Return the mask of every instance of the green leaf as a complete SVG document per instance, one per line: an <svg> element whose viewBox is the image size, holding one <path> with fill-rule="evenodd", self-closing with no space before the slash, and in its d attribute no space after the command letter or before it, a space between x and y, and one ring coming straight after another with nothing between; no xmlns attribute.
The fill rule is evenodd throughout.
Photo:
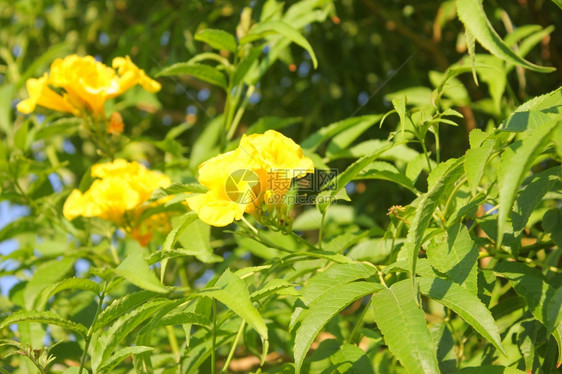
<svg viewBox="0 0 562 374"><path fill-rule="evenodd" d="M12 324L15 324L23 322L35 322L56 325L75 331L84 336L87 334L88 329L83 325L79 323L73 322L51 311L26 311L20 310L8 316L0 322L0 330Z"/></svg>
<svg viewBox="0 0 562 374"><path fill-rule="evenodd" d="M484 172L486 164L492 152L495 142L493 139L486 140L478 147L473 148L466 151L464 159L464 168L467 179L467 181L473 195L476 195L479 184ZM475 131L471 131L472 134Z"/></svg>
<svg viewBox="0 0 562 374"><path fill-rule="evenodd" d="M415 279L414 275L416 272L416 263L419 250L423 242L425 232L428 226L441 197L447 189L452 188L462 169L462 159L451 159L447 166L442 172L441 176L432 183L430 183L430 188L426 194L422 195L421 199L417 207L415 216L408 232L405 245L408 252L408 258L412 279Z"/></svg>
<svg viewBox="0 0 562 374"><path fill-rule="evenodd" d="M202 290L202 295L214 298L224 304L243 319L258 332L264 341L268 340L268 331L264 321L256 308L254 307L244 281L227 269L217 281L212 289Z"/></svg>
<svg viewBox="0 0 562 374"><path fill-rule="evenodd" d="M360 279L366 279L378 273L375 268L366 264L352 263L347 264L337 264L332 266L328 269L310 278L302 289L302 301L306 306L310 305L317 299L325 295L332 294L337 287ZM308 313L303 307L297 305L294 309L289 327L291 331L302 316Z"/></svg>
<svg viewBox="0 0 562 374"><path fill-rule="evenodd" d="M290 294L296 296L300 296L299 292L294 289L295 285L290 283L283 279L276 279L278 278L269 280L263 287L256 291L251 294L251 300L256 301L267 296L274 294Z"/></svg>
<svg viewBox="0 0 562 374"><path fill-rule="evenodd" d="M514 233L521 230L526 226L530 216L541 201L547 192L554 188L561 175L561 170L560 166L556 166L533 175L525 181L526 185L520 190L515 202L512 213L512 220Z"/></svg>
<svg viewBox="0 0 562 374"><path fill-rule="evenodd" d="M195 255L198 260L205 263L219 262L222 261L222 257L217 256L213 253L213 249L210 244L211 236L210 225L207 224L198 219L196 219L189 224L182 230L178 234L178 240L185 250L198 252Z"/></svg>
<svg viewBox="0 0 562 374"><path fill-rule="evenodd" d="M263 133L268 130L279 130L302 121L302 117L293 117L285 118L270 116L261 117L245 131L245 134L259 134Z"/></svg>
<svg viewBox="0 0 562 374"><path fill-rule="evenodd" d="M415 194L419 193L415 187L411 179L410 179L405 175L400 172L395 166L390 163L381 161L375 161L368 166L360 173L353 180L364 179L374 179L385 180L393 182L411 191Z"/></svg>
<svg viewBox="0 0 562 374"><path fill-rule="evenodd" d="M323 294L308 305L308 311L297 330L295 336L294 353L296 373L299 374L306 354L315 338L321 330L333 317L347 306L356 300L381 290L382 286L376 282L357 282L347 283L331 289L331 292Z"/></svg>
<svg viewBox="0 0 562 374"><path fill-rule="evenodd" d="M483 373L490 374L526 374L526 372L517 369L512 367L499 366L493 365L483 365L485 366L471 367L467 367L460 370L455 373L460 374L479 374Z"/></svg>
<svg viewBox="0 0 562 374"><path fill-rule="evenodd" d="M141 305L132 311L122 316L116 320L108 330L102 332L95 343L92 355L92 368L94 372L107 363L118 344L132 331L142 323L151 317L170 302L169 300L155 299Z"/></svg>
<svg viewBox="0 0 562 374"><path fill-rule="evenodd" d="M173 325L194 324L204 326L210 326L211 322L207 316L201 314L190 312L178 312L174 313L171 313L162 318L156 325L155 328L169 325Z"/></svg>
<svg viewBox="0 0 562 374"><path fill-rule="evenodd" d="M453 282L463 286L473 294L477 294L477 273L478 249L471 238L466 226L461 223L457 223L450 228L442 235L436 237L427 248L427 256L432 266L440 272L446 273Z"/></svg>
<svg viewBox="0 0 562 374"><path fill-rule="evenodd" d="M562 354L562 327L561 323L555 324L558 319L558 314L548 310L552 300L558 300L557 292L546 280L541 272L522 263L505 261L501 261L494 269L495 272L499 273L508 279L515 292L525 299L527 306L536 319L544 325L548 331L552 333L558 343L559 351L559 355Z"/></svg>
<svg viewBox="0 0 562 374"><path fill-rule="evenodd" d="M366 355L364 350L353 344L345 344L340 347L339 351L331 356L331 361L336 367L339 374L374 374L374 368L368 357Z"/></svg>
<svg viewBox="0 0 562 374"><path fill-rule="evenodd" d="M44 289L63 278L72 267L75 259L70 257L66 257L60 260L56 260L48 261L38 266L35 271L31 280L27 284L24 291L24 297L26 309L31 310L35 304L36 300Z"/></svg>
<svg viewBox="0 0 562 374"><path fill-rule="evenodd" d="M212 66L208 65L193 63L177 63L164 69L156 75L158 77L163 76L186 75L190 75L198 79L217 86L227 89L227 82L224 74Z"/></svg>
<svg viewBox="0 0 562 374"><path fill-rule="evenodd" d="M93 333L116 319L140 305L146 302L158 294L150 291L140 291L138 292L131 293L113 301L102 311L96 320L92 329Z"/></svg>
<svg viewBox="0 0 562 374"><path fill-rule="evenodd" d="M261 22L257 24L251 29L249 33L240 40L240 44L244 44L261 38L266 35L271 33L280 34L306 50L309 54L312 60L314 68L317 68L318 62L315 54L310 44L299 32L299 31L282 21L278 20L271 20L269 21Z"/></svg>
<svg viewBox="0 0 562 374"><path fill-rule="evenodd" d="M556 292L546 281L543 275L539 271L519 262L501 261L494 269L495 272L499 273L508 279L510 283L516 292L525 299L531 313L552 332L554 321L548 321L546 307Z"/></svg>
<svg viewBox="0 0 562 374"><path fill-rule="evenodd" d="M562 230L559 228L562 227L562 207L558 208L553 208L547 211L544 215L542 221L542 225L544 230L551 235L551 238L557 245L560 249L562 246Z"/></svg>
<svg viewBox="0 0 562 374"><path fill-rule="evenodd" d="M93 281L88 279L74 278L68 278L70 279L65 279L43 290L41 294L38 298L36 302L36 309L40 310L44 308L49 298L53 295L61 291L69 289L75 289L87 291L90 291L96 294L99 294L101 290L98 284Z"/></svg>
<svg viewBox="0 0 562 374"><path fill-rule="evenodd" d="M497 248L501 247L506 226L506 222L512 209L518 190L524 178L529 171L535 159L545 146L549 138L556 123L551 123L535 130L529 131L529 135L525 138L513 144L503 152L498 171L499 197L498 228Z"/></svg>
<svg viewBox="0 0 562 374"><path fill-rule="evenodd" d="M375 124L384 116L380 115L367 115L369 116L355 117L361 119L355 125L341 132L335 136L333 138L328 145L328 146L326 151L328 158L330 154L336 154L343 150L347 149L358 137Z"/></svg>
<svg viewBox="0 0 562 374"><path fill-rule="evenodd" d="M380 115L366 115L368 116L353 117L322 127L317 131L305 139L301 144L302 148L312 151L316 150L326 141L336 136L336 135L356 126L360 126L366 123L375 123L381 118Z"/></svg>
<svg viewBox="0 0 562 374"><path fill-rule="evenodd" d="M541 111L526 111L522 112L515 112L508 117L501 125L500 130L504 131L517 132L522 132L528 129L530 130L539 128L552 121L552 116L548 115L548 114Z"/></svg>
<svg viewBox="0 0 562 374"><path fill-rule="evenodd" d="M439 373L436 351L431 335L426 325L425 314L418 305L411 284L409 280L404 280L394 284L389 288L375 294L372 303L374 318L383 335L384 339L390 350L407 370L411 373Z"/></svg>
<svg viewBox="0 0 562 374"><path fill-rule="evenodd" d="M331 196L334 197L350 182L362 171L376 159L395 146L391 142L383 145L378 149L368 155L362 157L347 167L345 171L339 174L325 185L324 189L331 191Z"/></svg>
<svg viewBox="0 0 562 374"><path fill-rule="evenodd" d="M493 28L485 14L481 0L457 0L457 12L460 19L465 27L484 48L494 55L508 62L522 66L530 70L547 73L556 69L549 67L543 67L529 62L518 55L504 42Z"/></svg>
<svg viewBox="0 0 562 374"><path fill-rule="evenodd" d="M236 67L232 76L232 86L234 87L241 83L245 81L248 74L251 70L253 66L257 65L258 58L259 58L262 52L263 46L258 46L251 49L246 57L244 57Z"/></svg>
<svg viewBox="0 0 562 374"><path fill-rule="evenodd" d="M205 29L195 34L194 39L203 42L207 44L213 48L220 50L226 50L232 52L236 52L237 48L236 40L234 36L227 32L222 30L214 29Z"/></svg>
<svg viewBox="0 0 562 374"><path fill-rule="evenodd" d="M97 373L111 372L111 370L127 357L131 355L146 352L153 350L153 347L141 346L134 346L130 347L126 347L121 349L116 352L106 361L104 365L97 370Z"/></svg>
<svg viewBox="0 0 562 374"><path fill-rule="evenodd" d="M505 355L508 355L501 343L501 338L496 324L492 315L479 298L459 285L440 278L432 278L420 277L418 281L421 293L451 309L463 319L485 338L490 342L501 352Z"/></svg>
<svg viewBox="0 0 562 374"><path fill-rule="evenodd" d="M174 228L170 231L165 240L162 246L161 251L171 251L174 247L175 243L176 243L180 236L191 223L198 219L197 213L190 211L179 218L175 223Z"/></svg>
<svg viewBox="0 0 562 374"><path fill-rule="evenodd" d="M132 251L127 257L115 270L115 272L133 284L141 288L151 291L163 293L169 292L158 279L145 260L143 254L139 251Z"/></svg>
<svg viewBox="0 0 562 374"><path fill-rule="evenodd" d="M35 132L35 140L46 139L56 135L70 136L71 135L78 130L79 126L83 123L83 120L79 118L63 118L47 124L47 125L40 128Z"/></svg>

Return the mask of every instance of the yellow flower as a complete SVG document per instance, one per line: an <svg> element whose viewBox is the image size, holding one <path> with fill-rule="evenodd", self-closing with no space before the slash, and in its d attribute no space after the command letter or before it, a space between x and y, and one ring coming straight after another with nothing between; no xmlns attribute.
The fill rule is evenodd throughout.
<svg viewBox="0 0 562 374"><path fill-rule="evenodd" d="M314 171L314 165L311 159L304 156L301 147L291 139L274 130L269 130L262 134L253 134L248 136L244 135L241 140L239 147L246 153L251 160L250 163L254 166L254 170L260 175L261 181L264 191L270 191L268 195L269 198L265 199L266 205L273 201L281 201L282 199L276 197L286 194L290 187L292 178L301 177Z"/></svg>
<svg viewBox="0 0 562 374"><path fill-rule="evenodd" d="M244 135L241 140L239 147L252 159L252 162L256 162L265 170L269 173L276 172L284 172L287 178L301 177L308 173L313 173L314 169L314 165L311 159L304 156L301 147L291 139L276 131L272 130L268 130L263 134L253 134L248 136Z"/></svg>
<svg viewBox="0 0 562 374"><path fill-rule="evenodd" d="M190 208L198 213L199 218L204 222L211 225L220 227L225 226L241 218L248 205L251 203L252 187L256 187L248 184L243 185L235 182L230 189L227 190L227 180L239 170L243 171L248 169L248 164L243 156L241 156L240 148L236 150L219 155L208 160L199 166L199 182L210 190L204 194L193 194L187 198L187 202ZM249 200L244 200L240 199L245 193Z"/></svg>
<svg viewBox="0 0 562 374"><path fill-rule="evenodd" d="M147 76L145 72L132 63L129 57L114 59L114 66L118 68L118 71L95 60L93 56L80 57L76 55L71 55L61 59L57 59L52 63L50 72L39 79L30 79L26 84L30 98L19 103L18 110L23 113L31 113L37 105L60 111L72 113L79 116L86 109L96 115L103 112L103 107L106 101L122 94L135 85L139 84L148 91L155 92L160 89L160 84ZM56 91L52 90L49 86L54 87Z"/></svg>
<svg viewBox="0 0 562 374"><path fill-rule="evenodd" d="M148 238L146 230L150 228L156 229L156 222L144 224L139 221L141 215L149 205L143 205L157 188L169 186L172 182L168 177L160 173L148 170L145 166L136 162L127 162L121 158L109 163L97 164L92 167L91 173L92 177L97 178L86 192L82 193L76 189L71 193L64 204L63 213L67 219L71 220L79 216L86 217L98 217L114 223L131 233L137 228L136 234L139 242L143 242ZM165 225L158 229L165 229Z"/></svg>
<svg viewBox="0 0 562 374"><path fill-rule="evenodd" d="M190 208L197 212L201 220L213 226L225 226L236 220L241 219L244 212L259 215L262 211L261 207L265 200L266 205L279 205L283 201L282 197L289 190L292 178L301 176L314 171L313 161L304 156L301 148L294 141L275 131L271 130L263 134L257 134L243 137L238 148L233 151L213 157L199 166L199 182L210 190L204 194L195 194L188 197L187 201ZM275 199L271 199L272 195L277 195Z"/></svg>
<svg viewBox="0 0 562 374"><path fill-rule="evenodd" d="M58 111L71 113L75 115L79 114L78 110L68 102L67 98L58 94L49 87L48 74L45 73L41 78L36 79L32 78L27 80L26 87L30 97L18 103L17 110L23 113L32 113L37 105Z"/></svg>

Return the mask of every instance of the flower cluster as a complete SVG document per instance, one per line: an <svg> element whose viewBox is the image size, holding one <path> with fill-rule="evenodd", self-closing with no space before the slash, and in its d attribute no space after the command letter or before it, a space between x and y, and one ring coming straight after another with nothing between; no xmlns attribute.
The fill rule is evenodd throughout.
<svg viewBox="0 0 562 374"><path fill-rule="evenodd" d="M157 188L169 186L172 181L165 175L149 170L144 166L136 162L128 162L122 159L118 159L110 163L97 164L92 167L91 172L92 177L96 178L88 190L83 193L76 189L71 192L64 205L63 214L69 221L79 216L86 217L99 217L114 223L123 229L144 245L150 241L153 230L166 230L167 218L165 214L158 214L150 216L147 220L139 220L141 215L151 204L145 204Z"/></svg>
<svg viewBox="0 0 562 374"><path fill-rule="evenodd" d="M250 213L258 218L263 212L263 206L267 210L278 210L281 199L270 199L274 196L280 196L286 194L290 187L292 178L304 176L305 174L314 172L314 166L312 160L304 156L301 147L291 139L272 129L263 134L243 135L238 148L232 151L213 157L199 166L199 182L209 189L206 193L190 195L187 199L188 205L197 213L202 221L214 226L222 227L242 218L244 213Z"/></svg>
<svg viewBox="0 0 562 374"><path fill-rule="evenodd" d="M128 56L115 58L112 63L113 69L97 61L92 56L80 57L76 55L71 55L61 59L57 59L52 63L50 72L37 79L29 79L26 83L29 98L18 103L17 110L23 113L32 113L37 105L58 111L71 113L76 116L81 116L88 111L95 116L103 115L104 103L109 99L119 96L132 87L139 84L146 90L150 92L156 92L160 90L160 84L147 76L145 72L137 67Z"/></svg>

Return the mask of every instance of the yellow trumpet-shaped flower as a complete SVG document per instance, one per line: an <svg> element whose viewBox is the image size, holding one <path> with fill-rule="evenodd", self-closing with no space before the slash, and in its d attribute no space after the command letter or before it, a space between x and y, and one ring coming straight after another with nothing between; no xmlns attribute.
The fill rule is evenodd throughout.
<svg viewBox="0 0 562 374"><path fill-rule="evenodd" d="M272 195L282 196L289 190L292 178L303 176L314 171L313 161L304 156L301 147L289 138L275 131L271 130L263 134L256 134L242 137L239 147L235 150L212 158L199 166L199 182L210 190L204 194L195 194L188 197L187 202L191 209L197 212L201 220L213 226L225 226L241 218L244 212L259 215L262 211L262 204L270 205ZM273 205L277 205L283 200L278 198Z"/></svg>
<svg viewBox="0 0 562 374"><path fill-rule="evenodd" d="M26 85L30 97L17 104L17 109L23 113L32 113L37 105L56 110L80 115L86 110L96 115L103 113L103 107L106 101L122 94L135 85L139 84L148 91L155 92L160 89L160 84L147 76L145 72L134 65L128 56L124 58L120 57L114 59L113 64L117 70L97 61L91 56L80 57L74 54L61 59L57 59L52 63L50 72L39 79L29 79Z"/></svg>
<svg viewBox="0 0 562 374"><path fill-rule="evenodd" d="M147 243L152 228L157 229L156 222L160 222L163 218L153 219L152 223L138 222L139 218L148 206L146 202L157 188L169 186L172 182L167 176L160 173L148 170L145 166L136 162L128 162L122 159L118 159L110 163L97 164L92 167L91 173L92 177L96 178L88 190L82 193L78 190L73 190L64 204L63 213L67 219L71 220L79 216L86 217L98 217L112 222L128 231L142 243ZM163 224L160 229L166 229Z"/></svg>

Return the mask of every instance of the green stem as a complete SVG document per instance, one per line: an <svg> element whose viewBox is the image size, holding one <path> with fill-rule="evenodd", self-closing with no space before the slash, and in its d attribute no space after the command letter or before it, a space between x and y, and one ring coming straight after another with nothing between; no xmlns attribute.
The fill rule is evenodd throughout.
<svg viewBox="0 0 562 374"><path fill-rule="evenodd" d="M79 369L78 374L82 374L84 367L87 355L88 350L91 340L94 331L93 330L98 317L101 312L104 298L105 298L105 285L103 290L99 297L99 301L95 315L90 327L85 338L85 344L81 360Z"/></svg>
<svg viewBox="0 0 562 374"><path fill-rule="evenodd" d="M420 142L425 156L428 167L429 172L433 171L432 170L431 164L428 151L427 150L424 139L421 139L420 137Z"/></svg>
<svg viewBox="0 0 562 374"><path fill-rule="evenodd" d="M240 327L233 343L230 351L223 367L221 370L221 373L226 373L233 357L237 346L243 332L245 326L245 322L246 321L242 320Z"/></svg>
<svg viewBox="0 0 562 374"><path fill-rule="evenodd" d="M166 328L168 336L168 339L173 353L178 364L179 365L181 357L180 353L179 348L178 342L173 330L173 326L167 324Z"/></svg>
<svg viewBox="0 0 562 374"><path fill-rule="evenodd" d="M248 101L249 98L253 93L255 89L255 85L254 87L253 85L248 87L247 91L243 100L235 115L227 135L227 140L230 140L235 134L236 130L243 115L245 111Z"/></svg>
<svg viewBox="0 0 562 374"><path fill-rule="evenodd" d="M353 344L359 331L359 329L363 324L363 320L366 314L371 306L373 300L372 296L369 301L359 317L355 325L350 334L346 340L347 343Z"/></svg>
<svg viewBox="0 0 562 374"><path fill-rule="evenodd" d="M438 165L440 162L440 146L439 129L439 125L437 122L434 127L434 133L436 145L435 144L436 150L436 161Z"/></svg>
<svg viewBox="0 0 562 374"><path fill-rule="evenodd" d="M216 374L216 355L215 350L216 352L216 330L217 326L216 315L216 302L213 298L212 303L212 314L213 324L212 337L211 358L211 372L212 374Z"/></svg>
<svg viewBox="0 0 562 374"><path fill-rule="evenodd" d="M449 206L453 199L453 198L458 191L464 184L467 180L467 178L463 177L457 184L453 189L448 198L447 201L443 210L443 217L444 219L447 214L447 213Z"/></svg>
<svg viewBox="0 0 562 374"><path fill-rule="evenodd" d="M318 247L321 251L322 247L323 235L324 229L323 231L325 220L326 215L328 207L327 207L322 214L319 230L318 241Z"/></svg>

